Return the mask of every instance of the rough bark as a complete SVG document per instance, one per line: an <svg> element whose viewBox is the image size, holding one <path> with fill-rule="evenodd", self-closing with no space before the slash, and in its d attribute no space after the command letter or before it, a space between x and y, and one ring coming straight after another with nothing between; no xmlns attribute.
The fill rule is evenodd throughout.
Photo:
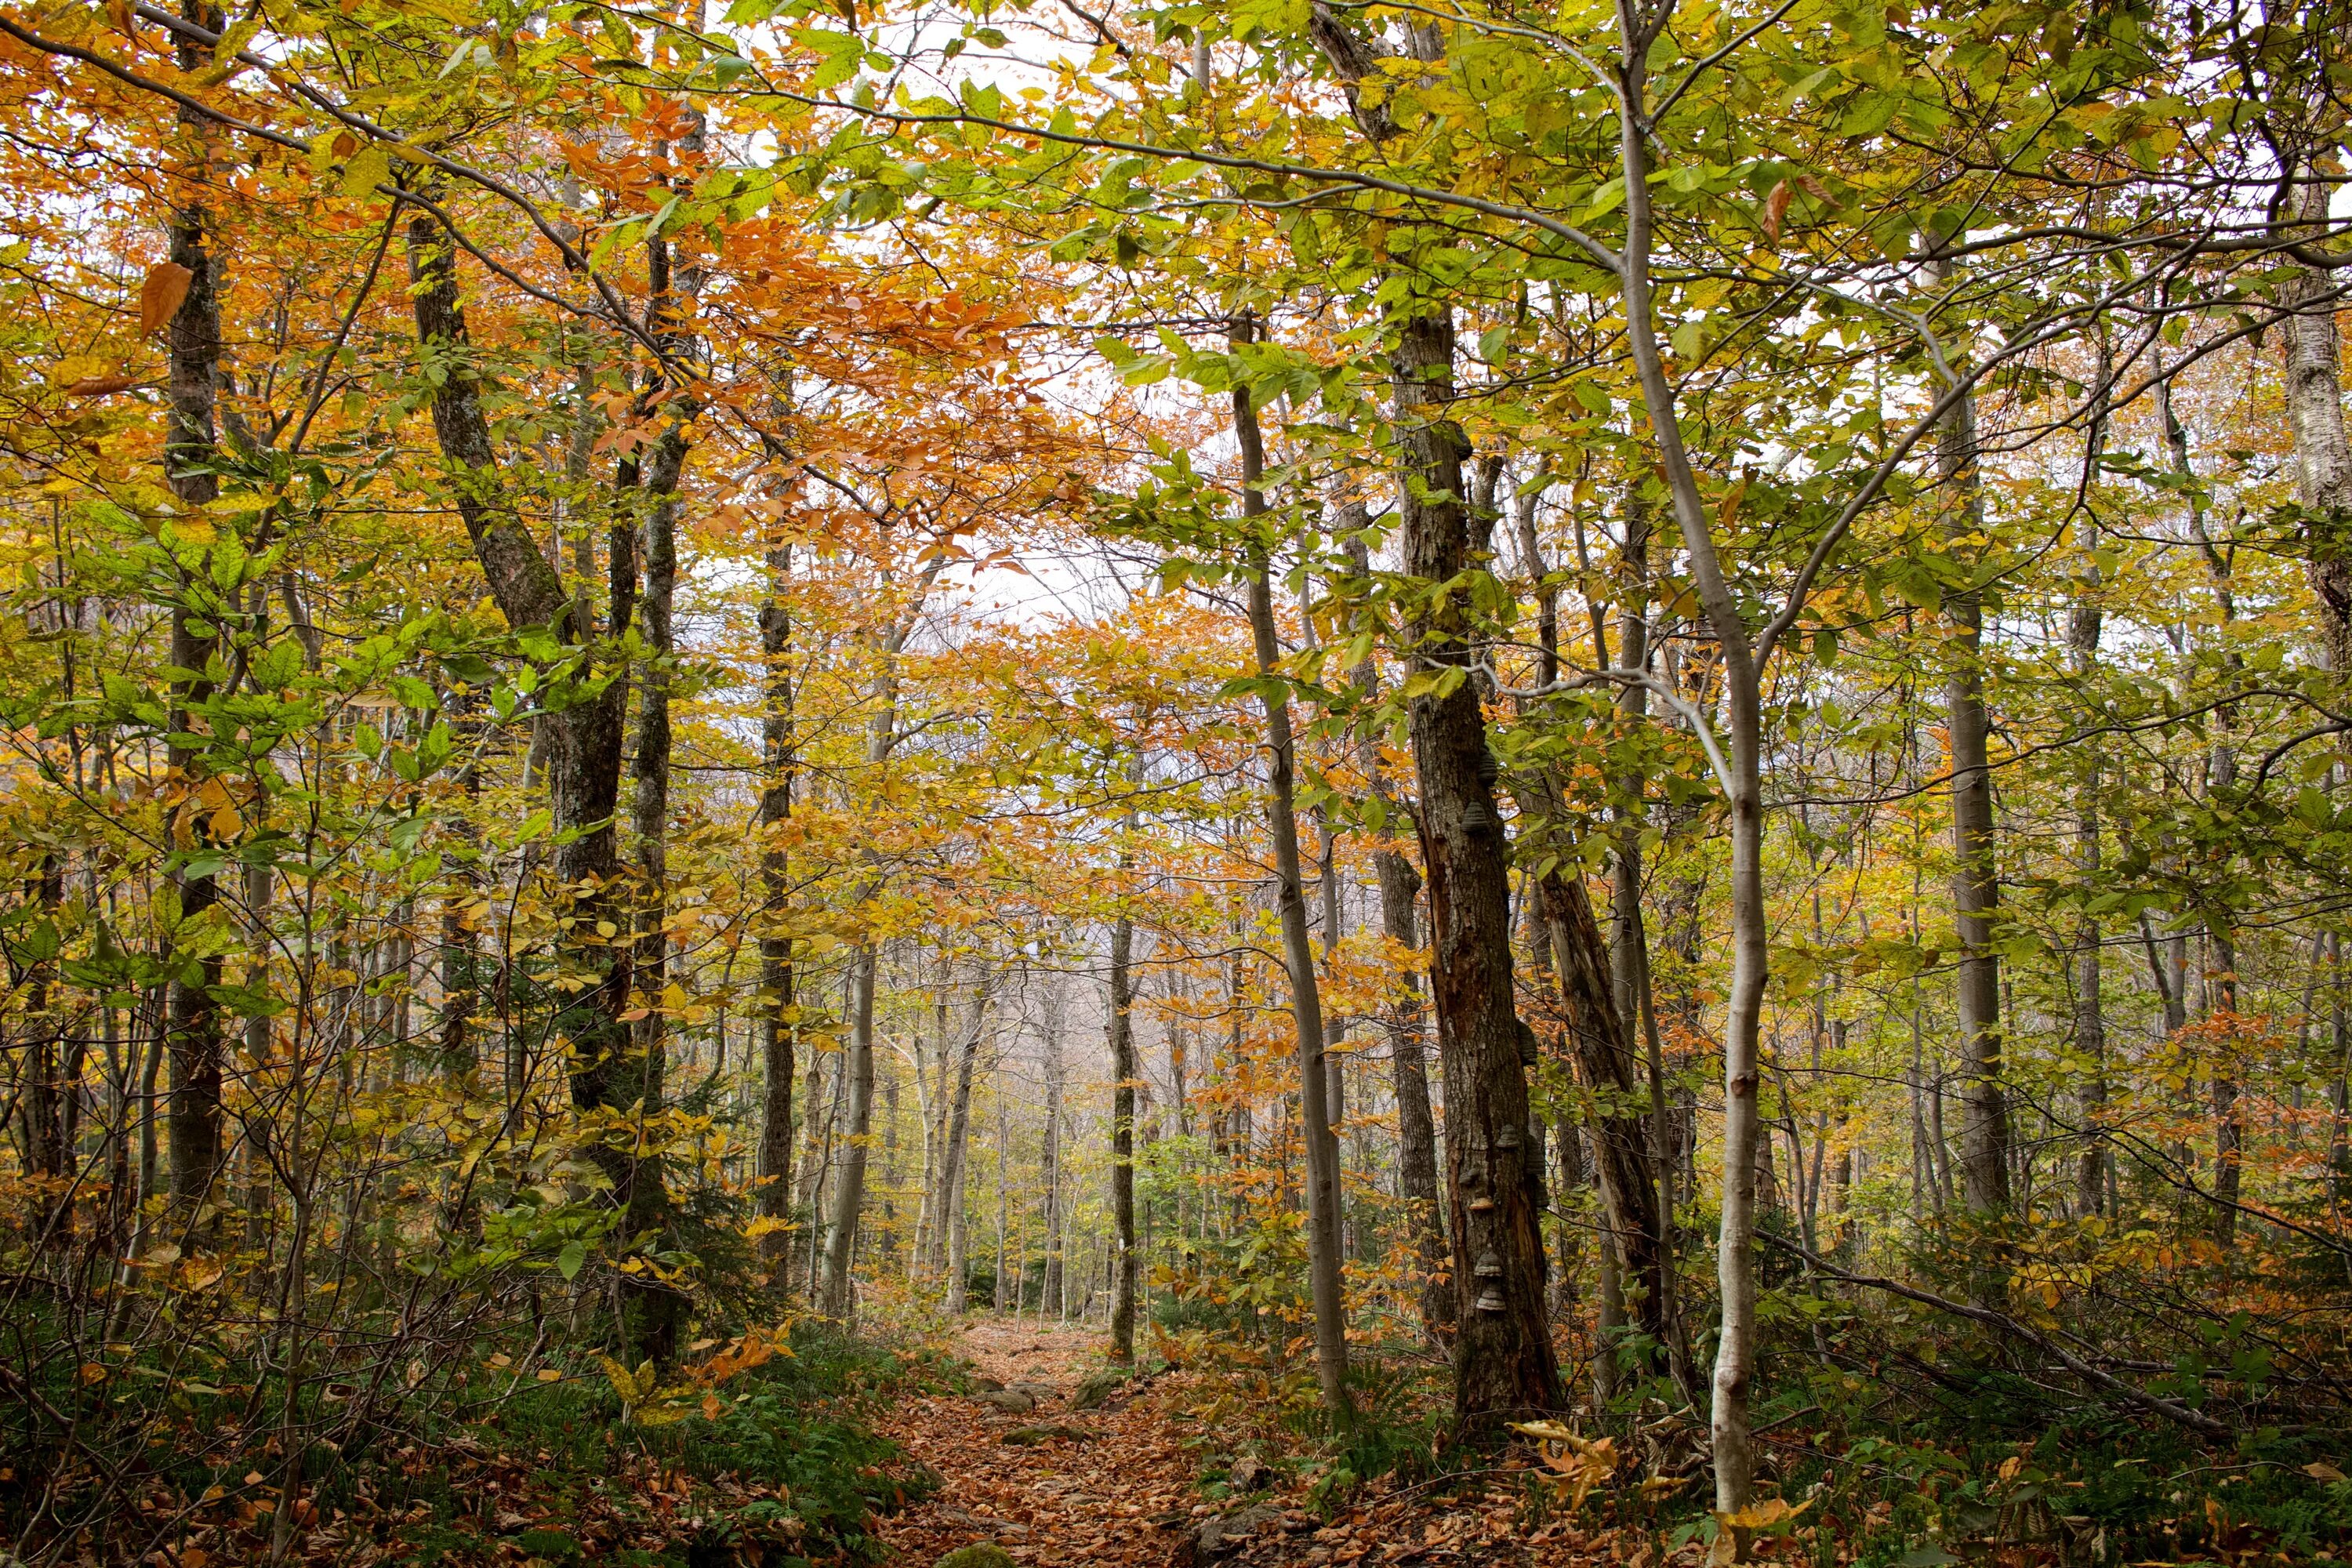
<svg viewBox="0 0 2352 1568"><path fill-rule="evenodd" d="M1428 1081L1423 1030L1423 972L1417 904L1424 881L1408 856L1386 846L1373 852L1383 931L1390 941L1417 956L1399 975L1399 993L1387 1023L1391 1051L1391 1084L1398 1111L1399 1187L1412 1226L1422 1279L1420 1307L1424 1329L1440 1341L1451 1334L1456 1315L1444 1224L1445 1206L1439 1188L1436 1126ZM1359 738L1360 764L1388 824L1408 823L1408 811L1389 792L1378 736L1367 728ZM1341 521L1353 571L1360 578L1369 577L1369 559L1361 531L1369 523L1358 507L1353 519ZM1378 696L1377 670L1369 654L1353 673L1354 683L1368 702Z"/></svg>
<svg viewBox="0 0 2352 1568"><path fill-rule="evenodd" d="M189 287L166 328L169 385L164 456L165 479L183 513L194 514L216 500L219 483L210 466L216 457L222 284L205 193L212 178L210 127L184 110L179 119L193 159L170 219L169 260L190 273ZM223 1024L212 993L222 979L222 961L215 955L199 960L193 978L173 979L167 992L170 1196L174 1229L198 1237L214 1228L200 1218L213 1197L222 1165ZM218 640L197 612L180 603L170 616L170 662L190 674L171 679L172 730L178 734L195 731L192 715L214 692L203 673ZM182 921L202 918L220 901L215 876L173 873ZM194 747L168 742L165 762L183 790L200 785L201 758ZM209 814L194 799L184 810L192 845L207 841ZM182 71L199 70L209 57L183 35L173 44ZM196 0L187 0L182 14L200 25L218 26L218 13Z"/></svg>
<svg viewBox="0 0 2352 1568"><path fill-rule="evenodd" d="M584 662L571 679L585 682L596 664L611 678L601 692L580 696L541 721L557 841L552 868L558 896L580 937L567 942L559 956L562 967L582 982L554 1022L572 1051L572 1099L583 1111L614 1113L635 1104L644 1088L623 1015L630 994L633 967L629 947L606 945L595 935L599 921L625 921L614 817L617 807L628 685L605 657ZM433 216L419 214L407 230L414 315L422 354L441 372L430 402L434 426L453 499L495 603L511 628L542 627L569 641L582 633L575 602L502 490L458 287L451 241ZM627 630L636 597L633 521L614 531L609 582L609 632L615 641ZM634 1156L600 1138L590 1152L612 1184L611 1201L625 1212L633 1209L636 1171ZM669 1350L657 1320L632 1352L660 1360Z"/></svg>
<svg viewBox="0 0 2352 1568"><path fill-rule="evenodd" d="M1412 668L1436 677L1438 684L1409 704L1432 927L1432 976L1445 1090L1453 1258L1459 1319L1454 1354L1456 1421L1465 1437L1494 1437L1506 1416L1560 1409L1564 1397L1545 1311L1546 1259L1539 1226L1539 1173L1528 1165L1528 1101L1513 991L1507 847L1493 790L1497 776L1472 673L1474 652L1459 599L1419 603L1411 614ZM1401 500L1400 540L1406 574L1424 583L1450 583L1468 566L1469 521L1462 468L1468 444L1450 416L1455 334L1449 311L1426 309L1398 321L1392 373Z"/></svg>
<svg viewBox="0 0 2352 1568"><path fill-rule="evenodd" d="M762 895L758 1037L763 1076L760 1146L760 1210L762 1217L782 1226L791 1218L793 1205L791 1170L797 1017L793 941L784 930L789 895L789 863L782 835L792 812L796 755L793 728L793 689L789 662L793 624L786 596L792 574L791 545L772 539L765 553L766 592L758 613L764 686L761 717L762 785L758 812ZM762 1236L761 1248L777 1284L784 1281L791 1232L779 1227Z"/></svg>
<svg viewBox="0 0 2352 1568"><path fill-rule="evenodd" d="M1650 1121L1639 1108L1644 1091L1631 1023L1619 1012L1611 980L1608 952L1582 882L1554 868L1538 877L1538 900L1553 968L1565 1007L1570 1046L1580 1078L1602 1097L1590 1120L1596 1185L1601 1196L1608 1234L1624 1275L1642 1288L1635 1311L1635 1324L1664 1351L1673 1338L1667 1261L1662 1242L1658 1186L1650 1148Z"/></svg>

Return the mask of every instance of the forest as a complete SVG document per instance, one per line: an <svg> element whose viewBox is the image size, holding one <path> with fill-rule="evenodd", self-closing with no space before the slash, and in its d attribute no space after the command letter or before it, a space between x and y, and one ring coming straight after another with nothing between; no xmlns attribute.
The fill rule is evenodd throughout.
<svg viewBox="0 0 2352 1568"><path fill-rule="evenodd" d="M2352 464L2339 319L2352 287L2352 8L2315 0L0 0L0 1564L67 1565L1563 1564L2053 1568L2332 1561L2352 1536Z"/></svg>

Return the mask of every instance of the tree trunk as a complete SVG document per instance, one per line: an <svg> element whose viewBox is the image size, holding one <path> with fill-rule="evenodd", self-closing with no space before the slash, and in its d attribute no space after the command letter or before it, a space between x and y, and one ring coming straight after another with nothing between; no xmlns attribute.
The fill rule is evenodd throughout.
<svg viewBox="0 0 2352 1568"><path fill-rule="evenodd" d="M216 400L222 339L220 303L223 288L202 191L210 184L211 125L184 109L179 118L200 166L186 172L184 189L171 216L169 260L191 274L185 294L167 326L169 394L164 457L165 479L183 514L193 519L216 499ZM222 1163L223 1031L213 991L223 976L217 955L198 960L196 978L172 981L167 996L170 1079L168 1144L173 1227L184 1241L209 1237L215 1227L201 1216L212 1200ZM173 607L169 658L175 668L202 673L216 645L216 634L184 603ZM212 683L194 673L171 679L171 727L176 734L194 731L192 712L212 697ZM182 921L199 919L219 901L215 877L173 872ZM166 747L166 764L184 786L197 786L204 762L196 749L173 741ZM210 813L197 795L184 808L194 844L208 842ZM210 58L183 35L174 40L175 58L183 72L201 69ZM220 18L199 0L184 0L183 14L201 25Z"/></svg>
<svg viewBox="0 0 2352 1568"><path fill-rule="evenodd" d="M1545 1310L1545 1260L1537 1196L1541 1175L1528 1165L1528 1095L1513 991L1507 849L1493 792L1498 766L1487 749L1468 628L1456 598L1415 611L1412 665L1438 683L1409 703L1433 943L1431 970L1444 1076L1454 1270L1460 1321L1454 1351L1456 1421L1465 1437L1497 1438L1505 1416L1559 1409L1564 1400ZM1455 332L1443 308L1399 320L1392 380L1400 459L1401 540L1405 573L1425 583L1450 583L1471 563L1462 465L1468 445L1450 416Z"/></svg>
<svg viewBox="0 0 2352 1568"><path fill-rule="evenodd" d="M1045 1100L1041 1157L1045 1252L1041 1281L1040 1316L1050 1303L1058 1321L1066 1321L1066 1242L1062 1205L1061 1131L1065 1068L1060 1034L1061 1012L1059 993L1049 994L1043 1019Z"/></svg>
<svg viewBox="0 0 2352 1568"><path fill-rule="evenodd" d="M1739 598L1724 573L1705 502L1680 434L1675 395L1660 353L1652 292L1649 133L1643 116L1648 55L1664 16L1644 22L1629 0L1618 0L1619 159L1626 194L1625 239L1619 262L1630 349L1698 601L1716 642L1731 743L1727 758L1695 715L1729 807L1733 963L1724 1033L1724 1117L1717 1259L1720 1324L1710 1421L1717 1511L1737 1512L1750 1502L1756 1466L1748 1405L1756 1369L1757 1290L1753 1258L1761 1010L1769 964L1769 923L1764 897L1761 681L1756 652Z"/></svg>
<svg viewBox="0 0 2352 1568"><path fill-rule="evenodd" d="M2285 392L2295 453L2298 502L2305 510L2304 530L2309 554L2308 570L2320 616L2321 644L2327 667L2339 674L2352 672L2352 452L2343 411L2340 344L2334 279L2323 273L2298 268L2283 292L2283 303L2296 310L2285 331ZM2305 235L2326 228L2335 181L2306 163L2297 169L2291 206Z"/></svg>
<svg viewBox="0 0 2352 1568"><path fill-rule="evenodd" d="M1399 996L1389 1021L1391 1090L1398 1108L1399 1184L1416 1247L1422 1280L1420 1305L1424 1329L1441 1342L1451 1334L1457 1317L1444 1226L1444 1205L1439 1191L1436 1130L1428 1081L1423 1030L1422 973L1426 962L1417 957L1399 973ZM1420 946L1416 903L1424 883L1407 856L1384 847L1373 852L1384 935L1396 945L1417 955ZM1368 728L1359 738L1360 763L1386 827L1405 821L1406 812L1389 794L1377 735ZM1339 521L1354 574L1368 580L1370 563L1361 531L1370 524L1360 507L1352 507L1353 517ZM1370 654L1354 670L1355 684L1368 700L1378 694L1377 669Z"/></svg>
<svg viewBox="0 0 2352 1568"><path fill-rule="evenodd" d="M625 1111L643 1095L641 1059L633 1060L628 1026L620 1021L631 992L631 950L604 944L596 933L599 921L622 922L614 819L622 761L627 680L610 669L603 691L582 695L540 721L548 746L552 816L557 833L552 874L577 937L561 952L562 967L580 982L553 1024L556 1034L569 1038L574 1061L571 1088L574 1106L590 1112ZM457 281L453 243L434 217L419 214L408 225L413 309L420 344L446 369L431 399L436 439L451 475L452 498L500 612L511 628L545 627L568 641L586 641L585 617L502 490ZM607 631L616 644L628 628L636 598L633 519L613 530ZM635 1204L635 1162L630 1154L598 1138L589 1152L612 1183L613 1203L628 1212ZM571 679L583 684L595 673L584 665ZM649 1343L632 1348L644 1356L662 1347Z"/></svg>
<svg viewBox="0 0 2352 1568"><path fill-rule="evenodd" d="M970 1027L957 1054L954 1089L948 1104L935 1225L946 1260L947 1310L961 1314L966 1304L966 1275L965 1182L970 1131L970 1110L977 1058L983 1036L990 993L989 977L983 973L976 979Z"/></svg>
<svg viewBox="0 0 2352 1568"><path fill-rule="evenodd" d="M1630 1021L1619 1014L1611 985L1609 956L1580 879L1562 876L1556 867L1537 879L1540 908L1569 1024L1570 1044L1580 1078L1615 1110L1596 1109L1591 1120L1595 1176L1611 1239L1622 1273L1642 1288L1634 1321L1664 1352L1673 1342L1672 1294L1660 1225L1659 1187L1649 1145L1653 1126L1633 1108L1642 1091Z"/></svg>
<svg viewBox="0 0 2352 1568"><path fill-rule="evenodd" d="M639 852L635 984L644 1015L636 1024L637 1117L643 1148L645 1121L664 1110L668 1047L665 1010L669 953L667 837L673 740L669 694L675 657L674 609L677 570L677 489L689 447L684 426L675 422L656 440L643 473L642 496L623 498L643 519L644 589L640 613L648 658L642 673L634 774L633 826ZM673 1361L689 1300L674 1286L646 1279L635 1292L635 1345L662 1365ZM668 1205L662 1158L657 1153L637 1160L630 1188L629 1231L634 1235L656 1234L667 1225ZM653 315L657 321L674 316L668 245L656 237L648 246ZM649 402L661 387L658 378L646 391ZM666 334L674 349L682 347L674 332Z"/></svg>
<svg viewBox="0 0 2352 1568"><path fill-rule="evenodd" d="M878 957L875 940L870 938L857 952L853 1027L846 1058L842 1065L848 1113L841 1164L826 1232L820 1287L821 1310L837 1321L847 1322L854 1306L853 1272L856 1237L863 1201L872 1106L874 1016Z"/></svg>
<svg viewBox="0 0 2352 1568"><path fill-rule="evenodd" d="M2081 1100L2084 1128L2076 1175L2076 1210L2081 1217L2095 1216L2103 1211L2107 1157L2100 1121L2106 1101L2100 926L2087 909L2077 921L2070 978L2074 1045L2084 1074ZM2067 626L2069 670L2080 687L2079 711L2094 713L2089 686L2096 673L2102 626L2102 574L2095 554L2101 537L2096 509L2086 505L2077 509L2074 543L2082 559ZM2085 747L2075 788L2075 871L2085 900L2099 884L2102 856L2099 753L2095 746ZM2085 464L2089 479L2095 482L2106 436L2107 397L2115 374L2112 343L2103 331L2099 343L2097 406L2086 441Z"/></svg>
<svg viewBox="0 0 2352 1568"><path fill-rule="evenodd" d="M786 595L792 566L790 544L772 538L766 552L767 587L758 616L764 682L761 728L763 780L758 812L762 901L760 938L759 1045L764 1075L759 1154L761 1215L780 1226L762 1237L760 1248L775 1285L784 1284L792 1234L782 1227L793 1212L791 1171L797 1018L793 941L785 930L789 895L789 867L781 830L792 815L796 760L790 651L793 627Z"/></svg>
<svg viewBox="0 0 2352 1568"><path fill-rule="evenodd" d="M1260 692L1266 716L1269 761L1269 827L1276 862L1277 914L1283 939L1295 1030L1307 1169L1307 1235L1318 1375L1325 1408L1336 1426L1345 1428L1353 1419L1347 1384L1346 1310L1341 1272L1338 1147L1329 1124L1320 990L1307 924L1294 796L1295 752L1286 694L1273 681L1281 656L1276 631L1267 554L1270 542L1255 532L1266 510L1260 479L1265 467L1262 437L1249 389L1239 385L1233 393L1233 420L1241 455L1244 526L1251 530L1246 595L1256 670L1267 682ZM1234 342L1250 342L1253 323L1244 316L1234 323Z"/></svg>
<svg viewBox="0 0 2352 1568"><path fill-rule="evenodd" d="M1945 704L1950 754L1954 868L1952 889L1960 953L1956 965L1956 1002L1964 1113L1962 1130L1963 1194L1968 1207L1982 1219L2002 1215L2010 1206L2010 1135L2000 1006L1999 957L1993 944L1999 911L1998 866L1984 682L1981 601L1971 588L1947 596L1943 613L1949 633ZM1984 527L1974 398L1956 399L1944 422L1936 452L1939 480L1945 488L1945 533L1965 549ZM1980 1292L1998 1289L2002 1271L1993 1267L1977 1283ZM1948 265L1938 263L1936 276L1948 277Z"/></svg>
<svg viewBox="0 0 2352 1568"><path fill-rule="evenodd" d="M1113 1079L1110 1184L1113 1224L1111 1300L1109 1321L1111 1360L1125 1363L1134 1361L1134 1322L1138 1256L1134 1189L1134 1132L1137 1065L1131 1017L1133 993L1131 964L1134 921L1123 909L1114 924L1109 947L1108 1037ZM1121 852L1121 870L1126 870L1129 857Z"/></svg>

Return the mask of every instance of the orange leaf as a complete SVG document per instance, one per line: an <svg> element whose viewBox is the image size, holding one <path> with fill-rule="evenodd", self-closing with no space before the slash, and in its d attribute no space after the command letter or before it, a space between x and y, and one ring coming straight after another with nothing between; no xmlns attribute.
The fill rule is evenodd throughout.
<svg viewBox="0 0 2352 1568"><path fill-rule="evenodd" d="M64 389L67 395L79 397L104 395L126 390L136 384L134 377L116 372L109 374L81 378L68 384Z"/></svg>
<svg viewBox="0 0 2352 1568"><path fill-rule="evenodd" d="M177 312L188 293L194 275L190 269L175 262L164 261L150 269L141 290L142 333L152 333L161 328Z"/></svg>
<svg viewBox="0 0 2352 1568"><path fill-rule="evenodd" d="M1768 237L1777 243L1780 237L1783 217L1794 195L1788 181L1784 180L1776 184L1766 199L1763 226Z"/></svg>

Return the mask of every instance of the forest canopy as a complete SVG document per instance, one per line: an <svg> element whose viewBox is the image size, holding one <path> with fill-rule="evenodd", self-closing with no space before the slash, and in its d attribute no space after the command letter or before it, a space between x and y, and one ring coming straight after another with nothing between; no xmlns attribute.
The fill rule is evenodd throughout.
<svg viewBox="0 0 2352 1568"><path fill-rule="evenodd" d="M2352 17L2342 6L1828 0L581 3L56 0L0 5L0 1542L27 1563L870 1562L940 1485L913 1409L978 1387L950 1329L977 1318L1087 1331L1134 1434L1202 1444L1201 1557L1263 1455L1323 1521L1319 1561L1403 1561L1454 1548L1346 1542L1348 1511L1517 1487L1497 1535L1521 1561L2097 1562L2327 1557L2352 1537L2352 471L2338 319L2352 276Z"/></svg>

